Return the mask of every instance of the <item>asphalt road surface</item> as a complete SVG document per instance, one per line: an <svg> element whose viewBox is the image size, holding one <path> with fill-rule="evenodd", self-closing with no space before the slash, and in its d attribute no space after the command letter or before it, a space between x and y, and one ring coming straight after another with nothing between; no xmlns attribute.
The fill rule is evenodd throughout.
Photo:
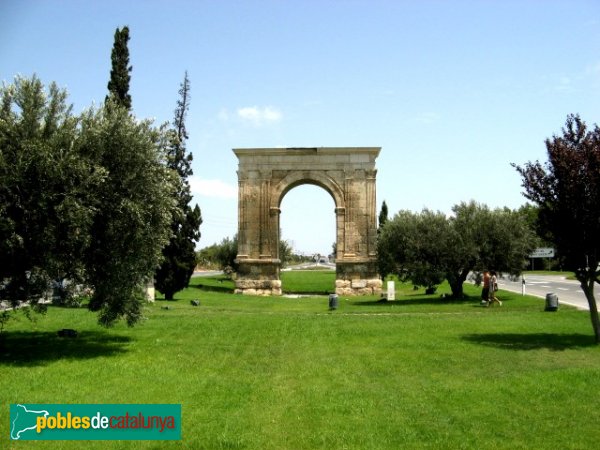
<svg viewBox="0 0 600 450"><path fill-rule="evenodd" d="M197 271L192 274L192 277L210 277L220 275L224 273L221 271Z"/></svg>
<svg viewBox="0 0 600 450"><path fill-rule="evenodd" d="M525 275L525 293L529 295L538 296L545 300L546 294L553 293L557 295L559 300L559 304L567 304L585 310L589 310L588 303L578 281L566 280L565 277L545 275ZM522 281L518 280L514 282L506 278L501 278L498 282L499 288L513 292L522 292ZM597 283L595 286L595 297L598 301L600 297L600 289Z"/></svg>
<svg viewBox="0 0 600 450"><path fill-rule="evenodd" d="M299 270L315 269L330 270L335 270L336 268L335 263L320 263L308 262L297 265L291 266L282 269L282 271Z"/></svg>

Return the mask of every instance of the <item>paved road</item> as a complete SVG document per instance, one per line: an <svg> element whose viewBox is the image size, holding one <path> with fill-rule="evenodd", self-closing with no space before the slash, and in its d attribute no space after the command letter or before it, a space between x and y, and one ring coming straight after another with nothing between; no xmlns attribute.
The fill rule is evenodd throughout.
<svg viewBox="0 0 600 450"><path fill-rule="evenodd" d="M210 277L220 275L224 273L221 271L197 271L192 274L192 277Z"/></svg>
<svg viewBox="0 0 600 450"><path fill-rule="evenodd" d="M547 293L553 293L557 295L559 299L559 303L568 304L584 310L589 310L588 303L578 281L566 280L565 277L544 275L525 275L525 294L537 296L545 299ZM514 292L522 292L522 284L521 279L515 282L511 281L507 278L501 278L498 283L500 288ZM596 283L595 290L595 296L597 300L600 299L600 287Z"/></svg>
<svg viewBox="0 0 600 450"><path fill-rule="evenodd" d="M335 270L336 268L335 263L321 263L307 262L309 263L304 263L297 265L287 267L281 270L283 271L298 270L316 269L329 270Z"/></svg>

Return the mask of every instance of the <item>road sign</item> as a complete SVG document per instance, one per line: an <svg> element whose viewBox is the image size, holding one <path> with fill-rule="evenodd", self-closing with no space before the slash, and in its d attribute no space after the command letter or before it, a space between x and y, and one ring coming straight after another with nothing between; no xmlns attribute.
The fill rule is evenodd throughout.
<svg viewBox="0 0 600 450"><path fill-rule="evenodd" d="M555 249L553 248L536 248L529 256L529 258L553 258L555 255Z"/></svg>

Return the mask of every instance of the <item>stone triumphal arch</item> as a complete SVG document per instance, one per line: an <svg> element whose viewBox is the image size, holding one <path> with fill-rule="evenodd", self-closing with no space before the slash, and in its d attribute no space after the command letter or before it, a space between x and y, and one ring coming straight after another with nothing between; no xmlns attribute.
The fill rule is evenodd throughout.
<svg viewBox="0 0 600 450"><path fill-rule="evenodd" d="M304 184L311 184L319 186L328 192L335 202L337 251L336 258L336 293L343 295L356 295L380 293L382 285L376 266L376 176L375 161L380 151L380 147L277 148L233 149L239 161L238 174L239 191L238 198L238 250L237 261L239 268L236 283L236 293L270 295L281 295L279 244L281 202L286 193L294 187Z"/></svg>

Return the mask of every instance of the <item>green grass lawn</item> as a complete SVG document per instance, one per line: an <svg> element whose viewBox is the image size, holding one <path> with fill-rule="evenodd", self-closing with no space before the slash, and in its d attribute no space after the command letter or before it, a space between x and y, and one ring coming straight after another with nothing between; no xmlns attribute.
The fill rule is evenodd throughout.
<svg viewBox="0 0 600 450"><path fill-rule="evenodd" d="M385 449L390 448L541 449L596 448L600 437L600 413L597 400L600 350L594 343L588 313L564 307L555 313L543 312L544 300L499 291L504 307L480 308L476 287L464 285L471 299L455 302L442 300L439 295L450 290L442 285L435 296L427 296L407 285L398 285L396 302L380 302L378 298L340 298L339 309L329 312L326 296L299 299L238 296L226 292L232 286L228 280L195 278L192 285L172 302L158 301L147 307L145 321L131 330L121 323L109 331L96 326L96 316L84 309L52 308L33 325L25 320L9 322L0 354L1 397L0 422L4 428L0 448L21 449ZM182 403L182 442L72 441L9 441L9 403ZM56 330L73 327L81 333L77 339L57 338ZM200 299L201 307L190 306L190 299Z"/></svg>
<svg viewBox="0 0 600 450"><path fill-rule="evenodd" d="M296 270L292 271L282 271L280 276L282 283L282 289L285 294L298 294L302 293L319 294L326 294L335 292L335 280L336 272L332 270Z"/></svg>

